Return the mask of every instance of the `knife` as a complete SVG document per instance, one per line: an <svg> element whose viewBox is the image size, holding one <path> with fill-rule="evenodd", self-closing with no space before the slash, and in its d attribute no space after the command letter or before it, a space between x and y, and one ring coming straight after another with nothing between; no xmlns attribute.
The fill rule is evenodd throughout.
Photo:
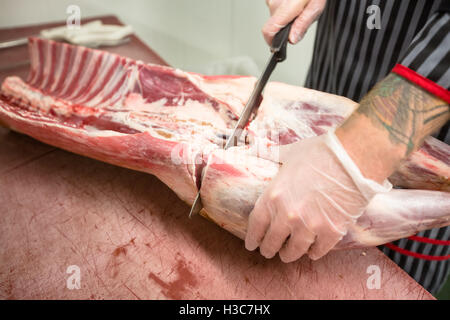
<svg viewBox="0 0 450 320"><path fill-rule="evenodd" d="M71 29L64 25L42 30L37 34L30 36L71 43L75 45L82 45L82 46L95 48L101 46L115 46L125 43L130 40L129 37L133 32L132 26L126 25L109 25L105 24L100 20L96 20L85 23L78 28ZM0 42L0 49L6 49L24 45L28 43L28 37L24 37L4 42Z"/></svg>
<svg viewBox="0 0 450 320"><path fill-rule="evenodd" d="M0 49L6 49L20 46L29 44L28 43L28 39L29 37L22 37L24 38L20 38L13 40L2 42L0 42ZM111 41L108 43L101 44L97 46L91 46L85 45L83 46L95 48L100 47L116 46L124 44L130 41L130 37L126 37L118 40ZM48 38L48 39L56 41L64 42L71 43L66 41L62 39L54 39ZM32 35L31 37L40 37L40 35Z"/></svg>
<svg viewBox="0 0 450 320"><path fill-rule="evenodd" d="M3 49L10 48L18 46L25 45L28 43L28 39L27 37L23 37L23 38L2 42L0 42L0 49Z"/></svg>
<svg viewBox="0 0 450 320"><path fill-rule="evenodd" d="M293 23L293 20L275 35L270 49L271 51L271 56L262 74L256 83L253 91L246 105L241 114L232 134L228 139L225 145L224 150L237 145L237 141L251 116L260 105L262 98L261 94L271 75L277 64L285 60L287 55L287 44L291 27ZM199 213L203 207L200 195L200 191L199 189L189 214L189 218Z"/></svg>
<svg viewBox="0 0 450 320"><path fill-rule="evenodd" d="M5 42L0 42L0 52L1 50L2 49L6 49L24 45L29 43L28 42L28 37L24 37L26 38L22 38ZM0 64L0 72L7 71L20 67L26 66L30 64L32 62L28 59L12 64L9 64L4 66ZM126 37L117 41L112 42L108 44L104 43L97 46L96 48L115 46L117 46L128 43L131 39L130 37ZM59 40L53 40L55 41L59 41ZM60 41L61 42L66 42L64 41Z"/></svg>

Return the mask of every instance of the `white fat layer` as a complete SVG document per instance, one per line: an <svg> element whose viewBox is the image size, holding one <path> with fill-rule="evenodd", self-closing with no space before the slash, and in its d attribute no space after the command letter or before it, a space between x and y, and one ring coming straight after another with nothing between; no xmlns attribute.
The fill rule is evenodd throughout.
<svg viewBox="0 0 450 320"><path fill-rule="evenodd" d="M71 86L70 85L72 82L75 76L79 69L71 67L73 68L70 68L63 86L64 89L62 90L61 95L62 95L66 94L68 90ZM82 54L85 49L86 48L79 47L75 47L74 51L75 50L80 51L75 54L75 59L73 63L74 66L78 66L80 63L81 58L83 54Z"/></svg>
<svg viewBox="0 0 450 320"><path fill-rule="evenodd" d="M357 103L344 97L323 92L277 82L269 82L264 91L264 95L275 100L280 99L293 102L295 101L299 101L321 108L332 110L334 115L335 114L343 115L345 117L349 116L358 105ZM260 109L264 106L264 99L263 102Z"/></svg>
<svg viewBox="0 0 450 320"><path fill-rule="evenodd" d="M165 106L166 98L149 104L138 94L132 94L124 101L124 105L118 104L112 108L118 111L106 112L111 121L118 123L140 132L148 132L152 135L166 140L192 143L200 149L204 148L206 153L216 148L222 140L216 134L222 132L228 127L225 121L211 107L193 100L185 100L183 106ZM69 103L43 94L38 90L34 89L17 77L8 77L2 85L2 92L9 97L18 99L29 108L45 114L51 110L58 115L65 116L71 116L71 108L67 108ZM86 130L90 135L103 136L113 135L113 131L103 130L97 130L91 126L80 128ZM170 124L178 123L186 129L183 130L171 129L163 126L165 123ZM163 124L155 127L151 120L151 116L159 118Z"/></svg>
<svg viewBox="0 0 450 320"><path fill-rule="evenodd" d="M186 74L190 81L191 81L204 92L226 103L231 107L231 111L236 115L240 115L245 105L248 100L256 82L256 78L252 77L229 78L205 79L199 75L191 74Z"/></svg>
<svg viewBox="0 0 450 320"><path fill-rule="evenodd" d="M249 130L260 138L264 138L268 130L273 134L282 133L290 129L294 131L300 138L307 138L317 135L310 122L313 119L317 119L322 115L335 115L345 118L349 116L357 106L357 104L348 99L341 97L299 87L284 84L276 82L270 82L266 87L263 95L264 97L255 119L249 126ZM308 110L300 107L304 104L308 104L319 110ZM338 125L333 122L332 127Z"/></svg>
<svg viewBox="0 0 450 320"><path fill-rule="evenodd" d="M124 136L128 134L126 134L111 130L99 130L98 128L91 126L84 126L84 131L85 129L86 133L92 136L102 137L115 136Z"/></svg>
<svg viewBox="0 0 450 320"><path fill-rule="evenodd" d="M135 64L127 65L127 78L122 85L113 95L110 99L102 104L102 106L106 107L110 104L116 102L112 107L114 109L123 109L124 102L127 98L127 94L133 91L134 87L138 82L139 76L139 66Z"/></svg>
<svg viewBox="0 0 450 320"><path fill-rule="evenodd" d="M34 41L32 41L30 46L31 64L32 71L34 72L34 76L30 79L30 82L33 83L37 77L38 76L39 62L39 51L37 48L37 43Z"/></svg>
<svg viewBox="0 0 450 320"><path fill-rule="evenodd" d="M130 109L138 111L143 111L152 114L156 114L163 115L169 119L173 119L175 121L183 121L190 122L201 125L213 127L219 129L227 129L227 124L220 115L217 114L210 105L199 102L191 99L183 100L181 106L166 106L167 99L164 98L151 103L147 103L140 94L130 94L125 101L123 105L124 109Z"/></svg>
<svg viewBox="0 0 450 320"><path fill-rule="evenodd" d="M112 74L110 79L109 79L104 87L100 90L98 94L89 101L86 104L86 105L95 107L100 108L103 106L100 104L104 97L108 95L121 79L126 70L120 66L115 69L113 74ZM105 101L104 105L109 103L107 102L109 101Z"/></svg>
<svg viewBox="0 0 450 320"><path fill-rule="evenodd" d="M95 69L94 67L100 57L100 53L96 51L92 51L88 53L88 62L85 68L86 71L81 74L79 81L77 85L73 91L68 97L67 100L72 100L72 99L80 94L81 90L84 90L87 83L91 78L96 76L93 73ZM62 47L65 48L66 46Z"/></svg>
<svg viewBox="0 0 450 320"><path fill-rule="evenodd" d="M376 195L369 204L364 213L357 221L356 225L351 226L348 234L343 240L339 247L345 247L346 244L354 242L361 246L374 246L410 236L420 231L442 226L450 225L450 198L449 194L445 192L422 190L393 190L390 192Z"/></svg>
<svg viewBox="0 0 450 320"><path fill-rule="evenodd" d="M45 43L44 50L45 52L46 50L45 57L44 68L43 72L43 76L44 80L40 87L44 88L45 87L50 79L49 73L50 75L50 70L52 63L51 46L47 43Z"/></svg>
<svg viewBox="0 0 450 320"><path fill-rule="evenodd" d="M84 101L91 93L96 91L102 84L102 79L104 79L108 71L112 66L114 62L113 59L118 59L118 57L117 56L109 55L105 55L106 59L103 59L99 69L97 75L95 75L96 79L96 81L94 81L94 86L81 97L80 101ZM93 105L89 103L91 102L87 100L86 105L90 106L94 106Z"/></svg>
<svg viewBox="0 0 450 320"><path fill-rule="evenodd" d="M289 101L282 99L277 99L267 98L267 100L259 111L258 116L249 126L249 130L255 133L262 133L266 130L269 130L274 133L280 133L286 130L291 129L296 132L298 136L302 138L311 137L316 135L312 127L308 125L309 115L316 116L321 113L310 112L303 110L299 110L300 116L293 116L292 110L286 110L286 105Z"/></svg>
<svg viewBox="0 0 450 320"><path fill-rule="evenodd" d="M89 130L84 130L84 134L93 137L103 137L116 136L120 136L127 135L122 133L114 131L108 130L98 130L97 128L89 127ZM24 120L32 124L37 124L37 123L41 126L46 126L50 128L59 128L63 130L61 132L68 130L72 134L74 139L78 136L77 133L81 130L69 127L56 123L43 123L39 120ZM24 121L23 117L14 113L5 111L4 109L0 109L0 114L4 114L6 117L14 120L20 122ZM22 130L19 130L13 126L10 128L19 132ZM79 140L82 144L84 140L80 138Z"/></svg>
<svg viewBox="0 0 450 320"><path fill-rule="evenodd" d="M70 62L65 60L67 60L66 54L68 49L68 46L61 46L61 50L60 55L63 58L58 59L58 64L55 69L55 75L54 82L50 88L50 92L53 92L60 81L61 77L63 76L62 73L64 69L65 65L69 63Z"/></svg>
<svg viewBox="0 0 450 320"><path fill-rule="evenodd" d="M2 88L2 92L6 95L13 98L20 99L27 104L28 107L38 110L42 112L47 113L52 109L56 112L63 113L68 111L64 108L67 104L61 101L57 100L50 96L44 95L39 91L33 88L26 84L23 80L18 77L8 77L3 83Z"/></svg>

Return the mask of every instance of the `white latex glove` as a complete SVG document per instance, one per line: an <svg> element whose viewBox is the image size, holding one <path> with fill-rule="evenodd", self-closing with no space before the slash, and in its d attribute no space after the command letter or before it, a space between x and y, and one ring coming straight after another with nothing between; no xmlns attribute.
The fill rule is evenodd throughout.
<svg viewBox="0 0 450 320"><path fill-rule="evenodd" d="M44 38L56 40L64 40L73 44L86 46L89 47L108 46L115 45L122 43L126 37L132 34L133 30L131 26L109 25L104 24L99 19L91 22L83 24L78 28L74 28L70 29L65 26L42 30L39 34Z"/></svg>
<svg viewBox="0 0 450 320"><path fill-rule="evenodd" d="M310 25L316 20L318 19L324 8L327 0L266 0L271 16L262 28L262 32L266 41L270 45L272 42L273 38L277 32L295 18L295 22L293 23L289 37L290 43L294 44L298 42L302 39Z"/></svg>
<svg viewBox="0 0 450 320"><path fill-rule="evenodd" d="M280 161L282 165L277 175L271 182L257 201L254 208L249 217L248 227L245 241L246 249L253 251L259 246L261 254L267 258L272 258L278 251L282 261L287 262L295 261L305 254L315 261L330 251L346 233L349 226L355 223L370 201L377 193L388 192L393 186L386 180L383 185L364 177L356 165L347 153L333 132L324 135L303 140L280 148Z"/></svg>

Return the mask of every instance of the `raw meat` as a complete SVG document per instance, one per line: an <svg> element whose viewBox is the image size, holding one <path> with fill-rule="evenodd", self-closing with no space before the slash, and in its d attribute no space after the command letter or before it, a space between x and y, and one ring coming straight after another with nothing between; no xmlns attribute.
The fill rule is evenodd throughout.
<svg viewBox="0 0 450 320"><path fill-rule="evenodd" d="M301 139L321 134L339 125L358 105L345 98L276 82L267 84L262 103L257 115L245 131L240 142L243 146L223 151L222 147L253 87L255 79L250 77L218 76L205 76L160 66L147 64L104 52L41 39L29 38L31 69L27 82L15 77L9 77L3 83L0 98L0 122L14 130L31 136L46 143L86 156L117 165L153 174L169 186L181 199L191 204L199 187L205 208L201 213L242 239L245 234L247 216L259 195L278 169L279 163L270 160L277 145L291 143ZM392 179L394 185L416 189L429 189L442 191L395 190L388 194L377 196L355 226L337 247L344 248L376 245L407 236L421 230L450 224L449 175L449 146L428 137L425 146L404 162Z"/></svg>
<svg viewBox="0 0 450 320"><path fill-rule="evenodd" d="M256 157L247 150L237 148L229 151L217 150L212 153L205 169L202 185L202 199L206 209L201 213L240 238L245 238L247 218L257 199L271 179L276 175L279 167L278 163ZM412 235L422 230L450 225L450 197L448 192L420 190L395 189L388 193L377 195L371 202L365 212L358 220L356 226L352 227L336 247L338 249L375 246ZM231 157L230 153L235 153Z"/></svg>

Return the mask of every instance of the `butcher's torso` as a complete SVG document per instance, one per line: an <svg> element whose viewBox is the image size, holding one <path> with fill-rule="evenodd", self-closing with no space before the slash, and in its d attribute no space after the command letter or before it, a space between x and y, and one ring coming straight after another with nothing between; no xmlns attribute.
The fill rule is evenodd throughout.
<svg viewBox="0 0 450 320"><path fill-rule="evenodd" d="M450 81L450 62L449 44L450 20L449 5L442 0L420 0L416 1L402 0L385 1L381 0L329 0L318 24L313 57L305 86L314 89L344 96L358 102L377 82L386 77L397 63L401 63L445 89L449 91ZM418 235L422 241L402 239L379 248L431 293L437 293L450 272L448 257L450 253L450 247L447 243L450 237L450 227L422 231ZM450 144L450 124L448 123L433 136ZM446 260L440 260L444 256L448 256ZM429 258L424 259L417 256Z"/></svg>

